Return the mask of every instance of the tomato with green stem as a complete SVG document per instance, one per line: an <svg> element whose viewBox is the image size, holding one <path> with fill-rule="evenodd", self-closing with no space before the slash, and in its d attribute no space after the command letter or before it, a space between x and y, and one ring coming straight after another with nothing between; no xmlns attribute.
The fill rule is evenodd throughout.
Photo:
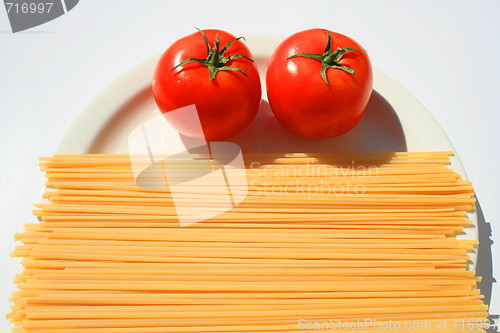
<svg viewBox="0 0 500 333"><path fill-rule="evenodd" d="M255 116L259 108L261 97L261 86L258 71L253 61L251 52L243 42L243 37L237 38L227 32L220 30L201 30L176 41L164 52L157 64L152 85L153 95L158 106L162 113L167 113L191 105L195 105L204 136L207 141L221 141L232 137L248 126ZM182 133L189 136L196 136L200 133L193 133L192 116L170 118L165 116L173 126Z"/></svg>
<svg viewBox="0 0 500 333"><path fill-rule="evenodd" d="M311 29L291 35L279 45L271 57L266 76L266 83L269 102L272 110L278 120L286 129L299 136L310 138L324 138L336 136L346 133L358 124L365 112L372 90L373 75L370 61L367 53L362 46L347 36L323 29Z"/></svg>

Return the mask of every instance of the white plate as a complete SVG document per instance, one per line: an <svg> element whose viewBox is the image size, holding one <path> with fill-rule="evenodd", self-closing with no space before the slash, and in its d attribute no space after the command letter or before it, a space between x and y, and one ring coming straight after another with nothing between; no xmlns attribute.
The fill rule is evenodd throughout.
<svg viewBox="0 0 500 333"><path fill-rule="evenodd" d="M256 119L248 128L231 140L239 145L243 152L379 152L402 151L455 151L451 159L453 169L467 179L463 166L446 134L427 110L408 92L396 82L378 70L374 70L374 92L363 120L355 129L344 135L336 138L316 140L302 139L290 134L279 125L272 115L266 97L264 80L268 59L282 38L269 36L247 36L247 43L252 51L261 76L264 99ZM153 99L150 87L158 55L133 68L117 79L98 95L81 113L65 135L57 150L58 153L127 153L127 139L130 132L142 122L155 116L159 112ZM466 229L460 238L478 239L477 217L476 213L470 213L469 218L474 222L474 226ZM178 133L173 127L167 136L178 139L171 141L179 142ZM470 269L475 269L477 255L473 252ZM172 147L183 152L184 147Z"/></svg>

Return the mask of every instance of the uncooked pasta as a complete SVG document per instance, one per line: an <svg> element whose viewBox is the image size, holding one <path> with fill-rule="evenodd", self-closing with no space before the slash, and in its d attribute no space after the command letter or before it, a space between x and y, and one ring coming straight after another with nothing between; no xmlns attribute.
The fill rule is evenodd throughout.
<svg viewBox="0 0 500 333"><path fill-rule="evenodd" d="M482 323L489 316L477 284L481 279L467 268L478 241L455 237L473 225L467 215L476 206L472 185L449 167L451 152L403 152L397 153L341 154L244 154L246 167L234 171L229 195L242 195L245 199L228 209L221 209L228 195L228 184L200 177L193 186L189 181L198 176L204 161L210 160L213 171L224 167L224 162L207 155L189 154L164 157L176 172L167 176L155 168L137 178L130 163L146 168L152 163L147 156L109 155L56 155L41 159L40 165L47 178L44 200L32 211L39 221L25 224L25 231L15 236L20 243L11 255L22 258L23 271L14 278L19 288L12 296L12 312L7 316L15 326L13 332L33 333L218 332L299 332L313 328L313 332L376 332L385 331L438 332L457 331L457 323L474 322L459 328L461 332L484 332ZM177 209L177 204L211 214L209 218L187 226L180 226ZM169 184L182 185L174 193Z"/></svg>

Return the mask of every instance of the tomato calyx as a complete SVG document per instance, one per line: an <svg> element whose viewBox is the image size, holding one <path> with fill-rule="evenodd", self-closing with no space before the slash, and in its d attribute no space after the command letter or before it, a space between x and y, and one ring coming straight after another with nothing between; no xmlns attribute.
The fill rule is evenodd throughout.
<svg viewBox="0 0 500 333"><path fill-rule="evenodd" d="M297 57L306 57L318 60L322 63L321 71L321 75L326 84L329 85L328 79L326 75L326 71L330 68L339 69L356 76L355 70L347 66L339 64L339 62L347 52L353 51L362 54L360 51L352 48L338 48L334 51L332 51L332 38L330 32L326 31L328 35L328 41L323 54L300 53L291 56L286 59Z"/></svg>
<svg viewBox="0 0 500 333"><path fill-rule="evenodd" d="M218 34L212 48L205 33L201 29L196 28L201 34L204 40L207 50L207 58L189 58L183 61L170 70L172 71L185 64L192 62L197 62L205 66L209 69L209 80L214 80L218 72L228 70L233 71L237 71L248 77L248 75L242 70L236 67L227 66L226 64L230 61L237 58L243 58L253 62L253 60L246 56L241 54L230 55L226 57L225 53L232 44L241 39L245 40L244 37L239 37L229 41L220 51L220 37Z"/></svg>

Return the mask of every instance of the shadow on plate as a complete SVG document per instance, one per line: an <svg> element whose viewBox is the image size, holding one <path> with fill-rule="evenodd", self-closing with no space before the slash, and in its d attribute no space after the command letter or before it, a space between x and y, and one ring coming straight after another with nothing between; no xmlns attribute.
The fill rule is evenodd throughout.
<svg viewBox="0 0 500 333"><path fill-rule="evenodd" d="M383 164L394 156L392 152L407 151L406 139L399 119L393 107L378 92L373 91L365 115L360 123L351 131L338 137L323 139L308 139L299 137L287 131L275 118L267 101L262 100L258 114L250 126L229 141L239 145L243 153L274 153L279 156L288 153L303 152L320 159L322 155L313 155L317 153L355 153L388 152L387 156L383 156L377 163ZM329 156L325 162L339 165ZM351 166L352 161L348 161Z"/></svg>
<svg viewBox="0 0 500 333"><path fill-rule="evenodd" d="M492 238L492 231L490 223L486 222L480 203L477 200L476 205L476 209L478 221L479 244L478 249L478 256L476 270L476 274L482 277L482 281L478 283L482 295L484 295L484 303L489 306L491 303L491 299L493 284L497 282L493 276L493 267L491 247L493 243ZM489 314L489 322L493 323L494 320L498 320L499 315ZM491 327L487 332L498 332L495 328Z"/></svg>

